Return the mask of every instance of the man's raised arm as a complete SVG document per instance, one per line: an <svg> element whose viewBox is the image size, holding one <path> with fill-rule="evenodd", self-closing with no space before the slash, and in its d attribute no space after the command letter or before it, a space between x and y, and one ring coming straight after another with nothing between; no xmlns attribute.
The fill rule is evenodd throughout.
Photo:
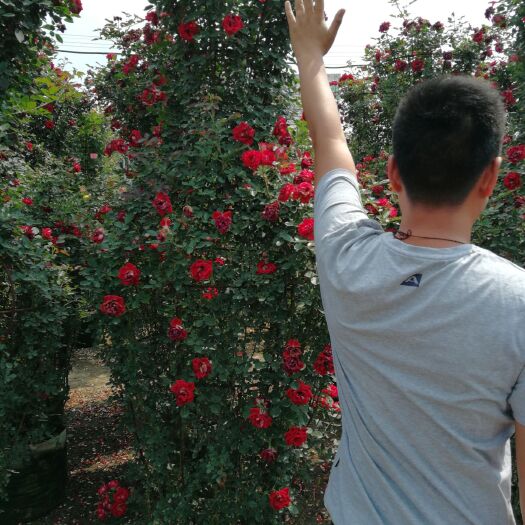
<svg viewBox="0 0 525 525"><path fill-rule="evenodd" d="M302 102L314 148L315 164L315 180L316 186L324 174L335 168L347 169L355 173L355 165L344 135L337 104L329 84L324 64L323 57L332 46L345 13L344 9L339 10L329 28L326 24L324 17L324 0L299 0L295 0L295 16L289 1L284 2L292 45L299 69Z"/></svg>

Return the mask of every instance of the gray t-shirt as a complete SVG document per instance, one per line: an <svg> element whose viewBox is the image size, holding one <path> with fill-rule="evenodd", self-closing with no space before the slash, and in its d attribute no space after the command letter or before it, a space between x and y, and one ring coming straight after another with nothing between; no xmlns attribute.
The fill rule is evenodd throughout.
<svg viewBox="0 0 525 525"><path fill-rule="evenodd" d="M316 189L314 209L314 237L321 294L332 346L342 419L342 435L323 500L335 525L515 525L510 501L511 487L511 467L510 438L514 431L514 420L525 425L525 270L473 243L444 249L409 245L384 232L377 222L368 218L363 208L355 176L349 170L337 169L326 173Z"/></svg>

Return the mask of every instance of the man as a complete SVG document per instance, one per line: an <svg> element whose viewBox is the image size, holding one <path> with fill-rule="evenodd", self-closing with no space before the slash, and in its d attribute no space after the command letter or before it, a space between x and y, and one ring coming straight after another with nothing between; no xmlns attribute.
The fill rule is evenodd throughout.
<svg viewBox="0 0 525 525"><path fill-rule="evenodd" d="M484 208L497 182L505 117L499 94L480 79L449 77L423 83L409 93L398 109L393 130L393 155L387 164L391 189L397 193L403 218L398 234L387 233L363 211L354 163L342 129L336 103L328 83L323 61L335 38L345 10L339 11L329 29L324 22L324 0L295 0L295 14L289 1L285 5L293 49L299 66L302 100L315 152L316 192L314 209L316 254L321 293L332 345L342 416L342 433L324 499L334 525L503 525L516 523L510 506L511 471L510 438L515 431L522 510L525 504L525 270L470 243L472 226Z"/></svg>

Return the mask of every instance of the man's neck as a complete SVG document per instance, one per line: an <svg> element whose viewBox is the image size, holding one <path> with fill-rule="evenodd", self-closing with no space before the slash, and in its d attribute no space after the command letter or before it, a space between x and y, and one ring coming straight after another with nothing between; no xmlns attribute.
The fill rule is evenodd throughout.
<svg viewBox="0 0 525 525"><path fill-rule="evenodd" d="M406 243L421 246L436 247L436 248L456 246L460 244L467 244L471 242L472 222L466 217L464 213L454 213L449 210L423 210L411 210L404 212L399 230L406 233L410 229L413 235L405 240ZM432 239L422 238L420 237L432 237Z"/></svg>

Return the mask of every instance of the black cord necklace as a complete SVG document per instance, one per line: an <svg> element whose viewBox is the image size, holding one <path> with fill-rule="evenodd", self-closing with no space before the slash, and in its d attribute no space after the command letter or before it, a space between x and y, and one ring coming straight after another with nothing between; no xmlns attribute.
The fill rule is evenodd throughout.
<svg viewBox="0 0 525 525"><path fill-rule="evenodd" d="M460 244L467 244L464 242L450 239L440 238L413 235L411 230L409 229L408 228L407 232L398 231L394 233L394 237L399 240L405 240L409 238L410 237L415 237L427 239L431 239L448 241L453 242Z"/></svg>

